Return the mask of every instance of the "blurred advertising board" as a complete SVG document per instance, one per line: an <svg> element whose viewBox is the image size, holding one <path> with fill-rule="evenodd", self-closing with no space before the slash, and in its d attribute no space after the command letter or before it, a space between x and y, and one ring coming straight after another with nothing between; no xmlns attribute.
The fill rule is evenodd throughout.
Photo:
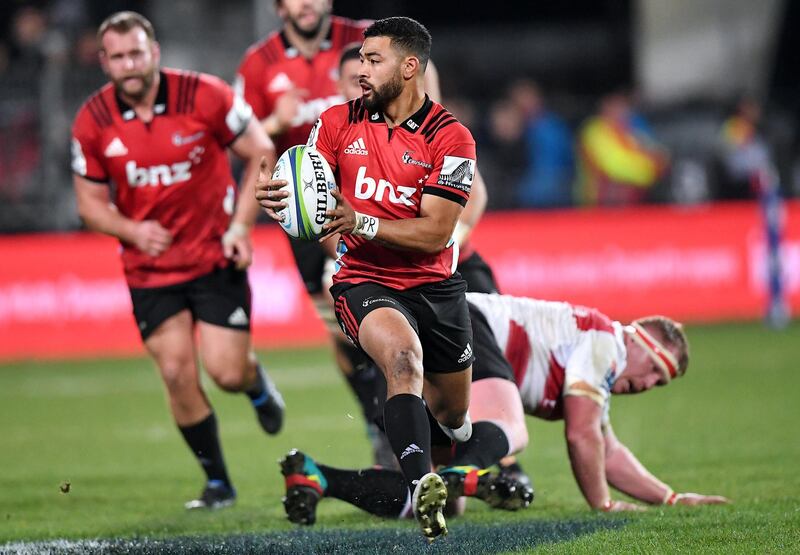
<svg viewBox="0 0 800 555"><path fill-rule="evenodd" d="M646 314L664 313L685 322L708 322L762 318L767 304L767 258L761 213L757 203L735 203L692 207L652 206L621 210L488 213L475 231L473 243L493 268L503 292L596 306L616 319L629 319ZM0 360L136 354L144 352L133 321L128 291L123 279L115 241L93 233L13 235L0 237ZM259 348L293 347L323 344L327 335L299 279L284 233L274 225L258 228L254 234L255 262L249 273L253 292L254 341ZM783 284L792 315L800 314L800 200L787 203L782 256Z"/></svg>

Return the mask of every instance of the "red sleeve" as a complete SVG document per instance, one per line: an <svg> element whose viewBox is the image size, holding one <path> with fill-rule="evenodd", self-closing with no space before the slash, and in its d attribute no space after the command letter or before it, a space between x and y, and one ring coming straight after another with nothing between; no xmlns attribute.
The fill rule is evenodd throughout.
<svg viewBox="0 0 800 555"><path fill-rule="evenodd" d="M475 143L469 131L459 123L455 123L436 132L432 145L433 159L433 168L423 190L423 194L431 194L451 200L464 206L468 200L475 171L476 159L476 150Z"/></svg>
<svg viewBox="0 0 800 555"><path fill-rule="evenodd" d="M258 54L256 48L262 45L258 45L248 50L243 59L237 73L235 85L237 93L241 95L247 103L251 106L256 117L261 120L270 115L271 111L263 91L266 90L264 85L263 80L267 72L267 68L264 63L263 57Z"/></svg>
<svg viewBox="0 0 800 555"><path fill-rule="evenodd" d="M228 146L240 135L245 131L253 113L251 108L240 95L235 94L232 88L220 78L201 73L199 89L197 97L197 110L200 116L207 124L219 143L224 146Z"/></svg>
<svg viewBox="0 0 800 555"><path fill-rule="evenodd" d="M346 116L347 104L332 107L323 112L312 129L308 138L307 145L312 147L322 154L330 166L332 171L335 173L338 166L337 160L339 152L339 132L344 123L344 119ZM343 108L345 113L341 114Z"/></svg>
<svg viewBox="0 0 800 555"><path fill-rule="evenodd" d="M73 125L71 144L71 166L74 173L89 180L101 183L108 183L110 178L104 164L105 160L100 143L100 130L89 110L88 103L79 110Z"/></svg>

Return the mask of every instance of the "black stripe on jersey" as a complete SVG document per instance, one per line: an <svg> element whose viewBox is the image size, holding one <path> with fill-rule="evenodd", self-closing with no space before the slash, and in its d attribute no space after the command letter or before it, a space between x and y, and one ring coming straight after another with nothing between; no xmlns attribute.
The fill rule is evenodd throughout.
<svg viewBox="0 0 800 555"><path fill-rule="evenodd" d="M187 99L187 113L190 113L194 111L194 107L196 94L199 84L200 79L198 73L192 73L189 78L190 80L188 88Z"/></svg>
<svg viewBox="0 0 800 555"><path fill-rule="evenodd" d="M108 125L110 125L114 122L109 108L105 100L102 95L98 95L96 98L100 106L101 111L106 119Z"/></svg>
<svg viewBox="0 0 800 555"><path fill-rule="evenodd" d="M111 125L113 122L107 108L105 110L99 93L90 99L87 104L87 107L99 127L105 127Z"/></svg>
<svg viewBox="0 0 800 555"><path fill-rule="evenodd" d="M428 194L440 197L460 204L462 207L466 205L467 199L452 191L444 188L431 186L424 186L422 193L423 195Z"/></svg>
<svg viewBox="0 0 800 555"><path fill-rule="evenodd" d="M277 62L278 58L278 54L276 46L274 41L270 39L259 51L267 65L271 65Z"/></svg>
<svg viewBox="0 0 800 555"><path fill-rule="evenodd" d="M426 143L431 143L434 139L436 135L440 130L449 125L457 122L456 118L451 116L450 118L446 118L439 124L434 128L430 130L425 134L426 138Z"/></svg>
<svg viewBox="0 0 800 555"><path fill-rule="evenodd" d="M443 108L442 110L432 117L428 122L421 130L422 133L425 134L431 129L440 121L445 117L452 114Z"/></svg>
<svg viewBox="0 0 800 555"><path fill-rule="evenodd" d="M81 175L77 173L72 172L77 176L87 180L94 183L101 185L109 185L110 183L108 178L98 178L86 175Z"/></svg>
<svg viewBox="0 0 800 555"><path fill-rule="evenodd" d="M179 73L178 78L178 89L175 101L175 109L176 113L183 113L183 101L185 86L185 75Z"/></svg>
<svg viewBox="0 0 800 555"><path fill-rule="evenodd" d="M353 124L364 120L367 114L367 111L362 98L358 98L348 102L348 123Z"/></svg>

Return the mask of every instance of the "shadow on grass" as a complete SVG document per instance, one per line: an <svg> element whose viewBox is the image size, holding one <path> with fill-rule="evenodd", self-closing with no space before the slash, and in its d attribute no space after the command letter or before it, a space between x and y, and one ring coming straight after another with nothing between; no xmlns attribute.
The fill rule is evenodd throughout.
<svg viewBox="0 0 800 555"><path fill-rule="evenodd" d="M450 534L430 545L422 538L416 527L347 530L302 528L294 531L266 534L244 534L228 536L191 536L166 539L153 539L61 541L17 543L0 546L0 553L24 554L45 552L61 555L83 553L107 554L116 553L136 555L187 554L236 554L241 553L276 554L336 554L349 555L398 553L455 554L486 554L518 551L544 544L566 541L603 529L617 528L625 524L623 520L586 520L499 522L495 524L457 524L450 527Z"/></svg>

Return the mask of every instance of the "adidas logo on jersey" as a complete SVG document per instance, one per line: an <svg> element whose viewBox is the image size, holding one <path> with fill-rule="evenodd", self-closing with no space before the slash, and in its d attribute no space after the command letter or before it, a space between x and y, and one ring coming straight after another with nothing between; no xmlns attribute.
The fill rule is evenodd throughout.
<svg viewBox="0 0 800 555"><path fill-rule="evenodd" d="M346 148L345 147L344 154L369 155L363 138L359 138Z"/></svg>
<svg viewBox="0 0 800 555"><path fill-rule="evenodd" d="M294 86L292 82L286 73L282 72L274 77L270 82L268 86L268 91L274 93L287 91L293 88Z"/></svg>
<svg viewBox="0 0 800 555"><path fill-rule="evenodd" d="M231 314L228 319L228 324L236 326L241 326L249 324L249 319L246 313L242 307L237 307Z"/></svg>
<svg viewBox="0 0 800 555"><path fill-rule="evenodd" d="M404 459L405 457L414 453L421 453L422 455L423 451L420 447L413 443L406 447L400 457L400 460Z"/></svg>
<svg viewBox="0 0 800 555"><path fill-rule="evenodd" d="M106 158L123 156L128 154L128 150L122 142L119 137L115 137L107 146L104 152Z"/></svg>
<svg viewBox="0 0 800 555"><path fill-rule="evenodd" d="M473 352L471 345L467 343L466 347L460 358L458 359L458 363L463 363L467 361L472 356Z"/></svg>

